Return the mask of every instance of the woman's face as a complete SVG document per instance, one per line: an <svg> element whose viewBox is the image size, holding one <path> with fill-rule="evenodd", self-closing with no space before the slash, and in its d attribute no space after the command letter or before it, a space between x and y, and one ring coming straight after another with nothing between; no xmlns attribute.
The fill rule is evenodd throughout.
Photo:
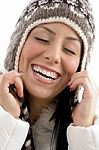
<svg viewBox="0 0 99 150"><path fill-rule="evenodd" d="M43 99L47 100L52 99L56 96L64 89L74 73L76 72L80 62L80 57L82 44L81 40L74 30L67 26L67 25L60 23L52 23L48 24L42 24L33 29L29 35L23 47L20 59L19 68L20 71L24 72L23 76L22 77L25 87L31 96L32 96L39 99Z"/></svg>

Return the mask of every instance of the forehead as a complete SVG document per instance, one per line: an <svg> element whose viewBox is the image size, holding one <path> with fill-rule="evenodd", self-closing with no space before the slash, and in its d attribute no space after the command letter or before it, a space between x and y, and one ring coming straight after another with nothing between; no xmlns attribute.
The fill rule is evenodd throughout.
<svg viewBox="0 0 99 150"><path fill-rule="evenodd" d="M73 29L69 26L63 23L55 22L51 22L53 23L48 23L40 24L33 29L32 29L31 33L34 33L35 35L35 31L37 33L41 33L39 34L44 33L48 33L53 35L57 35L55 36L59 35L60 37L61 34L65 36L63 37L67 39L67 40L71 40L78 41L81 43L82 43L82 41L80 37L74 29Z"/></svg>
<svg viewBox="0 0 99 150"><path fill-rule="evenodd" d="M49 29L53 31L53 30L58 32L62 32L62 30L65 34L65 32L69 32L70 35L71 33L80 38L80 37L74 29L73 29L69 26L63 23L57 22L53 22L51 23L46 23L37 25L33 30L37 29L41 29L39 30L44 29L45 30Z"/></svg>

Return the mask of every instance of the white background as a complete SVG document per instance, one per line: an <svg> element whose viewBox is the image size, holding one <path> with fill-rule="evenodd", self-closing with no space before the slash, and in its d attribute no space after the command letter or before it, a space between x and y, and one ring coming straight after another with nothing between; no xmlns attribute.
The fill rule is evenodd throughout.
<svg viewBox="0 0 99 150"><path fill-rule="evenodd" d="M3 67L3 62L6 54L6 50L8 46L11 34L13 32L14 28L15 25L21 13L25 6L29 1L30 0L3 0L2 2L1 0L0 7L0 68ZM99 82L99 78L98 80L99 72L99 53L98 46L99 40L98 42L99 25L99 19L98 15L99 13L98 8L99 10L98 0L89 0L92 4L93 5L93 9L95 17L96 29L96 40L93 55L92 53L92 58L91 63L89 67L89 69L93 77L97 84L98 86Z"/></svg>

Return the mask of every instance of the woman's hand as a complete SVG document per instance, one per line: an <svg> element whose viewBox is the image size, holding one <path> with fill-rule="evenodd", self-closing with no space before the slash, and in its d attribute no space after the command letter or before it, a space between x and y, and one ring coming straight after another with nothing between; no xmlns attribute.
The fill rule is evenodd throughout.
<svg viewBox="0 0 99 150"><path fill-rule="evenodd" d="M95 110L98 97L99 91L99 89L98 89L90 76L87 71L84 71L76 73L72 76L70 83L69 81L68 85L69 86L71 90L75 90L77 87L82 86L83 88L83 93L81 102L78 104L74 111L72 117L73 115L73 121L74 125L83 126L87 127L92 125L94 121L95 117Z"/></svg>
<svg viewBox="0 0 99 150"><path fill-rule="evenodd" d="M20 103L17 98L15 94L13 92L11 93L9 89L10 84L11 85L15 85L16 89L16 91L19 97L23 97L23 84L21 78L22 73L18 73L15 71L11 71L0 75L0 104L5 110L6 111L8 112L16 118L18 118L20 115Z"/></svg>

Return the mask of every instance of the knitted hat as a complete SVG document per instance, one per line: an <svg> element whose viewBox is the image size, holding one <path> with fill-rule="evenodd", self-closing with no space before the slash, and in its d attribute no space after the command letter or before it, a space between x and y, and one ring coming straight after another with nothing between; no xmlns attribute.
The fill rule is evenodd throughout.
<svg viewBox="0 0 99 150"><path fill-rule="evenodd" d="M30 31L36 26L43 23L60 22L65 24L69 26L76 31L82 40L83 42L84 48L84 52L81 64L81 70L84 70L90 57L90 53L93 47L94 37L94 23L92 13L92 8L91 8L89 3L88 0L32 0L24 10L17 23L15 31L12 35L6 58L5 59L5 67L7 70L11 70L13 69L18 70L20 55L22 48Z"/></svg>

